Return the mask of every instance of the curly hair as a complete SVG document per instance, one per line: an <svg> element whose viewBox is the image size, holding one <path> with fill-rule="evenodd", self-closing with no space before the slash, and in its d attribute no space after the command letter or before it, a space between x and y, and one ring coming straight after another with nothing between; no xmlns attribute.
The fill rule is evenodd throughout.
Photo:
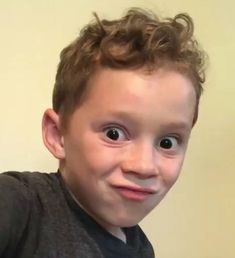
<svg viewBox="0 0 235 258"><path fill-rule="evenodd" d="M195 89L197 101L195 112L194 123L196 122L198 114L198 106L200 97L203 90L202 84L205 82L205 71L204 67L205 55L204 51L202 51L193 35L194 29L193 22L189 15L182 13L177 15L173 18L160 19L154 13L137 8L131 8L121 19L115 20L100 20L95 12L95 20L82 29L78 38L68 46L62 50L60 57L53 94L53 108L61 117L62 124L65 125L68 117L83 100L88 90L88 81L97 68L97 66L115 69L137 69L142 68L146 69L150 72L159 68L167 66L172 68L187 76L191 81Z"/></svg>

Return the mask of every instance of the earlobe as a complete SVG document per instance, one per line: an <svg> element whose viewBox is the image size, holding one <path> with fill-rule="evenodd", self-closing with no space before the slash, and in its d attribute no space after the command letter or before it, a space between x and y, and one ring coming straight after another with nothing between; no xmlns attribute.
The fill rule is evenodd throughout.
<svg viewBox="0 0 235 258"><path fill-rule="evenodd" d="M63 140L63 136L61 132L60 126L59 115L52 109L47 109L44 114L42 122L42 131L43 141L48 150L52 153L53 156L62 161L65 157L64 147Z"/></svg>

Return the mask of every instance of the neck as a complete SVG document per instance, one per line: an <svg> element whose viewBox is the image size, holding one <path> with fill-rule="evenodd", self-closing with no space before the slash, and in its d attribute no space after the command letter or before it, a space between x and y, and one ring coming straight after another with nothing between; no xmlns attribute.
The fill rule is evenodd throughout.
<svg viewBox="0 0 235 258"><path fill-rule="evenodd" d="M88 214L101 226L107 231L111 234L119 239L125 243L126 243L126 236L121 227L112 226L108 225L102 221L98 219L95 217L84 208L75 196L68 187L67 189L76 203Z"/></svg>

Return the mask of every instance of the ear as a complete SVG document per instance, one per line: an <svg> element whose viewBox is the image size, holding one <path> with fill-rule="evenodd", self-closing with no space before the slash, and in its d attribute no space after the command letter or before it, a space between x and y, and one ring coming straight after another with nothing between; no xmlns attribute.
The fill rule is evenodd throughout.
<svg viewBox="0 0 235 258"><path fill-rule="evenodd" d="M48 150L51 152L54 157L62 161L65 157L64 146L64 141L60 126L60 122L59 115L52 109L47 109L44 114L42 122L42 131L43 141Z"/></svg>

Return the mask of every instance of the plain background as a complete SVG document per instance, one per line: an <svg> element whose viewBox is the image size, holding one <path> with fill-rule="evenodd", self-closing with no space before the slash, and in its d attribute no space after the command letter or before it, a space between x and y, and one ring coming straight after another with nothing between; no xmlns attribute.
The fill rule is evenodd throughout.
<svg viewBox="0 0 235 258"><path fill-rule="evenodd" d="M142 222L142 226L154 245L157 257L166 258L235 258L235 237L235 147L235 68L234 64L235 54L235 33L234 29L235 19L235 2L231 0L206 0L202 1L178 0L141 1L135 0L88 0L84 1L74 0L0 0L0 132L0 171L12 170L53 171L57 170L57 163L45 149L41 139L41 118L45 109L51 106L51 94L54 82L54 78L61 49L75 38L82 26L92 19L92 12L96 11L100 17L111 18L118 18L128 7L139 6L154 10L162 16L171 16L181 12L187 12L193 17L195 24L195 33L203 48L207 50L210 57L210 62L205 90L201 103L199 121L193 130L192 137L183 170L180 179L162 203Z"/></svg>

